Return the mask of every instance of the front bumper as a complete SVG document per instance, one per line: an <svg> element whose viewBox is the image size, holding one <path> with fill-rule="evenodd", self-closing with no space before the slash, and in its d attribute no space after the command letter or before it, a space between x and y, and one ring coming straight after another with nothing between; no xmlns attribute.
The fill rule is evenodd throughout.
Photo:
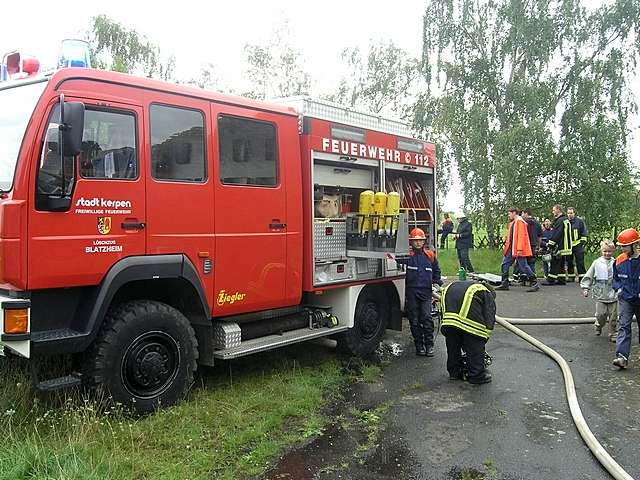
<svg viewBox="0 0 640 480"><path fill-rule="evenodd" d="M22 357L29 358L31 353L31 335L30 331L31 325L31 301L28 299L16 298L0 295L0 355L4 355L5 348ZM27 329L26 333L6 333L4 324L5 310L18 309L27 309L28 315Z"/></svg>

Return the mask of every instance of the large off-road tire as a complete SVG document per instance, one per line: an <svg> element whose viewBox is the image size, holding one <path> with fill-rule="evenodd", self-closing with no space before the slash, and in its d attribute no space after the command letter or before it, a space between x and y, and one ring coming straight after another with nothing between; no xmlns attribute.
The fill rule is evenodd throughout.
<svg viewBox="0 0 640 480"><path fill-rule="evenodd" d="M172 405L182 398L192 383L198 354L196 336L187 318L171 306L155 301L144 300L127 302L111 308L107 314L100 333L88 355L86 363L86 378L88 383L96 388L100 396L107 398L113 403L119 403L139 414L147 414L161 407Z"/></svg>
<svg viewBox="0 0 640 480"><path fill-rule="evenodd" d="M381 339L385 331L390 312L389 304L383 289L367 287L360 294L356 305L354 321L354 326L342 333L337 339L340 348L354 355L363 356L371 354L378 348Z"/></svg>

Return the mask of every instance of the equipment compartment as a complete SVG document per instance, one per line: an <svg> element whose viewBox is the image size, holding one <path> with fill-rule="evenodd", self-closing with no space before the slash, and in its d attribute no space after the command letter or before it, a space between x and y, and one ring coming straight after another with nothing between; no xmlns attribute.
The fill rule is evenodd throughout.
<svg viewBox="0 0 640 480"><path fill-rule="evenodd" d="M314 256L316 261L321 260L327 260L342 259L346 258L346 224L344 219L337 218L335 219L318 219L314 221Z"/></svg>
<svg viewBox="0 0 640 480"><path fill-rule="evenodd" d="M314 184L338 187L352 188L364 190L372 188L373 182L373 172L371 168L360 168L351 164L340 165L340 164L329 165L321 164L314 165Z"/></svg>
<svg viewBox="0 0 640 480"><path fill-rule="evenodd" d="M434 198L434 181L431 169L422 168L416 171L401 171L390 169L387 170L386 175L385 184L388 191L396 191L400 193L400 211L406 214L407 218L407 232L416 227L422 228L427 236L427 244L432 246L435 245L435 236L434 219L435 211L430 199Z"/></svg>

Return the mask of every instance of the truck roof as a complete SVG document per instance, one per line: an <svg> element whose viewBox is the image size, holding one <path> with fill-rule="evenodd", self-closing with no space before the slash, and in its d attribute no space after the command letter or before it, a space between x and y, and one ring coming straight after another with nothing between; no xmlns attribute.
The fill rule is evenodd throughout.
<svg viewBox="0 0 640 480"><path fill-rule="evenodd" d="M404 137L429 142L417 136L408 125L400 121L372 113L361 111L325 100L316 99L306 96L300 96L276 99L269 101L262 101L159 80L111 71L88 68L63 68L52 72L0 84L0 89L9 88L42 80L48 77L54 90L67 80L81 79L115 84L202 99L214 102L291 116L304 116Z"/></svg>
<svg viewBox="0 0 640 480"><path fill-rule="evenodd" d="M298 112L292 107L256 100L234 95L220 93L195 87L186 86L158 80L110 71L87 68L63 68L52 73L50 81L56 90L62 82L72 79L83 79L125 85L131 87L157 91L207 100L219 103L229 104L253 109L293 116L298 116Z"/></svg>

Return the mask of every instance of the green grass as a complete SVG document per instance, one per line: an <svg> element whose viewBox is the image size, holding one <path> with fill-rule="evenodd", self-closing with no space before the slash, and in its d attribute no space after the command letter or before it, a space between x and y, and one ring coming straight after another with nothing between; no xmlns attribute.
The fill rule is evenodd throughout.
<svg viewBox="0 0 640 480"><path fill-rule="evenodd" d="M471 262L476 272L500 274L500 268L503 258L501 250L485 249L471 249L469 252ZM438 259L443 275L450 277L456 276L459 269L459 265L455 248L438 250ZM585 268L589 268L593 260L601 255L598 253L586 253L585 258ZM536 263L536 273L538 277L543 277L542 263L539 259Z"/></svg>
<svg viewBox="0 0 640 480"><path fill-rule="evenodd" d="M469 252L471 262L476 272L482 272L499 273L502 260L502 254L498 250L484 249L471 249ZM449 277L456 276L459 269L459 265L455 249L438 250L438 261L442 270L442 274Z"/></svg>
<svg viewBox="0 0 640 480"><path fill-rule="evenodd" d="M368 451L372 449L377 444L381 430L384 428L386 415L393 404L392 402L387 402L369 410L360 410L355 408L351 410L351 414L355 420L359 423L360 427L366 432L366 441L359 444L357 449L360 453Z"/></svg>
<svg viewBox="0 0 640 480"><path fill-rule="evenodd" d="M382 368L380 366L373 364L369 365L362 366L362 380L366 383L377 383L383 376Z"/></svg>
<svg viewBox="0 0 640 480"><path fill-rule="evenodd" d="M262 473L286 446L320 433L328 421L321 412L330 400L336 397L345 378L341 370L339 356L320 347L305 345L278 351L220 366L205 375L183 403L144 418L132 418L117 410L101 411L93 400L78 393L41 400L30 390L28 376L15 360L0 359L0 372L4 384L0 394L0 430L4 433L0 447L0 480L40 479L191 479L240 479Z"/></svg>

